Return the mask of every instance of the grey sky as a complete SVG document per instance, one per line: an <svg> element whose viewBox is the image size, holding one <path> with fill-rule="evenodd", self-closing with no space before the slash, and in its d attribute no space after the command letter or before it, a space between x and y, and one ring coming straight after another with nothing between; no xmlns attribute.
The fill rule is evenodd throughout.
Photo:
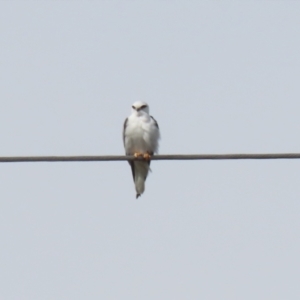
<svg viewBox="0 0 300 300"><path fill-rule="evenodd" d="M122 126L134 101L141 100L149 103L151 113L159 123L162 136L160 152L165 154L180 153L219 153L300 152L299 130L300 92L300 2L292 1L119 1L0 1L0 123L1 155L62 155L123 154ZM130 169L126 162L0 164L0 227L0 298L5 300L98 299L299 299L300 295L300 217L300 161L236 161L152 162L152 172L147 180L145 193L137 202Z"/></svg>

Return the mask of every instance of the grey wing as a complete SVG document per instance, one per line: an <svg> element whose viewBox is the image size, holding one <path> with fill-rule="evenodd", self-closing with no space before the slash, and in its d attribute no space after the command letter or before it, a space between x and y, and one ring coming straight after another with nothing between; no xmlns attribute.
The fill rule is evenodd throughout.
<svg viewBox="0 0 300 300"><path fill-rule="evenodd" d="M128 118L126 118L124 122L123 129L123 142L125 148L125 131L127 126L128 120Z"/></svg>
<svg viewBox="0 0 300 300"><path fill-rule="evenodd" d="M150 116L152 120L153 120L155 125L158 130L159 128L157 121L153 118L155 117L151 116ZM149 159L148 164L150 166L151 161ZM148 154L152 155L155 153L151 152Z"/></svg>
<svg viewBox="0 0 300 300"><path fill-rule="evenodd" d="M133 179L135 182L135 170L134 161L128 161L129 164L131 168ZM123 129L123 142L125 148L125 133L128 121L128 118L126 118L124 122ZM126 149L125 150L126 152Z"/></svg>
<svg viewBox="0 0 300 300"><path fill-rule="evenodd" d="M158 123L157 122L152 115L151 117L154 122L156 127L159 129Z"/></svg>
<svg viewBox="0 0 300 300"><path fill-rule="evenodd" d="M135 181L135 170L134 161L128 161L129 164L131 168L133 179L134 183Z"/></svg>

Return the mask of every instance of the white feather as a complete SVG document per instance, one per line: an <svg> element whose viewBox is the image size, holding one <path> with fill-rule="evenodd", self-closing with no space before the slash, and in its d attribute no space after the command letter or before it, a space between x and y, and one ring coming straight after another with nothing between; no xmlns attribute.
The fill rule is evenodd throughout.
<svg viewBox="0 0 300 300"><path fill-rule="evenodd" d="M148 163L146 162L134 162L135 168L135 186L137 194L137 195L141 195L144 192L145 188L145 181L148 174L149 168Z"/></svg>

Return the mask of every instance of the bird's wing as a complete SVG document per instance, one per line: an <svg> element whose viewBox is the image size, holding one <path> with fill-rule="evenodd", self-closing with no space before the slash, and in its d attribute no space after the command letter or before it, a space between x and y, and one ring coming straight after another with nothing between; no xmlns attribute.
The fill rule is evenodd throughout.
<svg viewBox="0 0 300 300"><path fill-rule="evenodd" d="M152 115L151 118L154 122L154 123L157 128L158 130L159 128L158 123L157 122Z"/></svg>
<svg viewBox="0 0 300 300"><path fill-rule="evenodd" d="M134 161L128 161L129 164L131 168L133 179L134 183L135 181L135 166Z"/></svg>
<svg viewBox="0 0 300 300"><path fill-rule="evenodd" d="M154 123L154 125L159 132L159 127L157 122L154 118L153 116L150 116L152 120ZM153 151L149 151L150 156L151 155L154 155L154 152ZM151 160L149 160L148 162L149 168L150 166Z"/></svg>
<svg viewBox="0 0 300 300"><path fill-rule="evenodd" d="M128 118L126 118L124 122L123 129L123 142L125 148L125 134L126 128L128 124Z"/></svg>
<svg viewBox="0 0 300 300"><path fill-rule="evenodd" d="M125 131L126 133L126 128L128 124L128 118L126 118L124 122L123 129L123 143L125 148L125 152L127 152L126 150L125 139L126 135ZM133 179L135 182L135 170L134 161L128 161L129 164L131 168Z"/></svg>

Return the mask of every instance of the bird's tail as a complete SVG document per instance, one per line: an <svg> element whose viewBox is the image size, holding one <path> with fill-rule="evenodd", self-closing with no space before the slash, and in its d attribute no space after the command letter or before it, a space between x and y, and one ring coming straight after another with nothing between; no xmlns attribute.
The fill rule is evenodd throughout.
<svg viewBox="0 0 300 300"><path fill-rule="evenodd" d="M148 162L140 161L136 161L134 162L135 166L135 179L136 197L137 198L144 192L145 188L145 183L149 170L149 164Z"/></svg>

